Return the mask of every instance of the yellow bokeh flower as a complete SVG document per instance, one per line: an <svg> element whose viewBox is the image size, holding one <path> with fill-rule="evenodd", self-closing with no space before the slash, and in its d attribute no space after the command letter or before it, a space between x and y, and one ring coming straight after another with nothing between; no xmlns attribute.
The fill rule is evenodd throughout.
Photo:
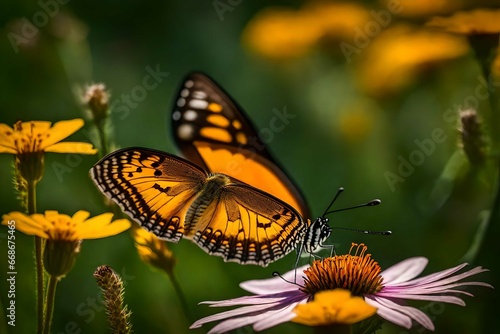
<svg viewBox="0 0 500 334"><path fill-rule="evenodd" d="M448 17L434 17L426 24L428 27L439 28L450 32L469 35L478 34L496 34L500 33L500 9L477 9L470 11L460 11Z"/></svg>
<svg viewBox="0 0 500 334"><path fill-rule="evenodd" d="M450 13L463 7L465 1L459 0L417 0L419 1L411 0L398 0L397 2L398 10L397 15L401 16L410 17L423 17L433 15L441 15L445 14ZM381 4L385 7L391 6L394 2L394 0L380 0Z"/></svg>
<svg viewBox="0 0 500 334"><path fill-rule="evenodd" d="M248 24L243 33L243 43L254 52L265 57L276 59L296 58L306 55L312 48L321 36L322 32L314 17L302 13L297 11L284 8L267 8L256 15Z"/></svg>
<svg viewBox="0 0 500 334"><path fill-rule="evenodd" d="M314 18L314 24L318 25L321 30L323 38L324 37L336 40L334 41L345 40L352 40L357 33L356 28L363 29L368 22L374 19L364 7L359 4L344 2L333 3L325 2L313 2L305 5L301 11L303 14Z"/></svg>
<svg viewBox="0 0 500 334"><path fill-rule="evenodd" d="M373 19L365 8L358 4L346 3L321 3L308 3L302 8L297 10L285 8L266 8L255 16L248 24L243 33L242 41L249 49L262 56L277 60L298 58L306 55L311 51L323 40L327 42L352 39L357 32L356 28L362 27L368 22Z"/></svg>
<svg viewBox="0 0 500 334"><path fill-rule="evenodd" d="M134 224L133 227L133 236L138 253L142 261L162 270L171 275L176 262L176 259L172 251L168 248L166 243L158 238L152 233L145 230Z"/></svg>
<svg viewBox="0 0 500 334"><path fill-rule="evenodd" d="M372 316L377 312L377 308L366 303L362 297L352 296L350 291L342 289L336 289L317 292L314 296L314 300L304 304L297 305L293 311L297 316L290 321L310 326L322 326L334 324L353 324Z"/></svg>
<svg viewBox="0 0 500 334"><path fill-rule="evenodd" d="M463 56L469 51L468 43L464 38L446 33L420 29L400 24L385 30L373 41L362 55L362 61L358 69L357 81L366 94L378 97L388 96L398 92L415 81L421 71L429 68L442 62Z"/></svg>

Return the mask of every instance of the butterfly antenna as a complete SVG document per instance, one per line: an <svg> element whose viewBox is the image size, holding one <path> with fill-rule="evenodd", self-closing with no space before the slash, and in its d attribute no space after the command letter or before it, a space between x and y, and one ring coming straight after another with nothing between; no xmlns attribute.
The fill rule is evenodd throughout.
<svg viewBox="0 0 500 334"><path fill-rule="evenodd" d="M364 234L379 235L391 235L392 233L393 232L389 230L385 231L378 231L364 230L348 228L338 227L332 227L332 229L341 230L351 231Z"/></svg>
<svg viewBox="0 0 500 334"><path fill-rule="evenodd" d="M337 212L349 210L362 207L375 206L381 204L381 200L377 199L372 200L366 203L361 204L345 208L328 211L331 207L340 194L345 190L342 186L337 192L337 193L325 212L322 217L324 217L329 214ZM334 229L351 231L359 233L367 234L380 235L391 235L393 231L379 231L363 230L348 228L336 227L331 228Z"/></svg>
<svg viewBox="0 0 500 334"><path fill-rule="evenodd" d="M294 285L298 286L298 287L302 288L304 287L299 284L295 282L290 281L284 278L280 273L275 271L275 272L272 273L273 277L277 277L281 278L284 282Z"/></svg>
<svg viewBox="0 0 500 334"><path fill-rule="evenodd" d="M329 213L328 211L337 199L339 196L344 190L344 188L342 187L340 187L337 192L333 199L330 203L322 216L323 217L324 217Z"/></svg>
<svg viewBox="0 0 500 334"><path fill-rule="evenodd" d="M375 199L373 200L362 204L349 207L340 209L338 209L326 212L325 213L323 216L329 214L336 212L344 211L362 207L371 206L375 206L381 204L381 200L377 199Z"/></svg>

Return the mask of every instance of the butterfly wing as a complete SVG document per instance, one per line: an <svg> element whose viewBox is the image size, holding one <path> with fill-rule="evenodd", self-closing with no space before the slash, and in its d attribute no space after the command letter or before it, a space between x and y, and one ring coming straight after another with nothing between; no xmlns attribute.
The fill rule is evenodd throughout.
<svg viewBox="0 0 500 334"><path fill-rule="evenodd" d="M196 223L193 241L208 253L223 257L225 261L230 261L242 264L254 264L265 266L281 258L295 249L298 243L303 240L307 226L297 211L282 201L252 187L235 180L222 188L220 196L210 203Z"/></svg>
<svg viewBox="0 0 500 334"><path fill-rule="evenodd" d="M192 240L209 254L220 256L226 261L265 266L294 250L297 243L302 240L307 228L298 212L287 204L270 195L223 174L209 174L191 162L164 152L142 148L128 148L116 151L101 159L90 171L91 178L102 192L120 206L122 210L148 231L152 232L161 239L176 242L183 236Z"/></svg>
<svg viewBox="0 0 500 334"><path fill-rule="evenodd" d="M177 242L184 234L184 221L187 210L202 188L207 175L202 169L187 161L161 151L142 148L126 148L114 152L101 159L90 171L91 177L101 191L120 206L122 210L126 213L144 228L162 239Z"/></svg>
<svg viewBox="0 0 500 334"><path fill-rule="evenodd" d="M299 189L283 171L273 158L260 138L251 122L240 107L212 80L204 74L198 73L192 73L186 77L179 92L172 114L172 123L174 139L185 157L212 172L221 172L273 195L296 208L303 217L309 217L309 211L305 201Z"/></svg>

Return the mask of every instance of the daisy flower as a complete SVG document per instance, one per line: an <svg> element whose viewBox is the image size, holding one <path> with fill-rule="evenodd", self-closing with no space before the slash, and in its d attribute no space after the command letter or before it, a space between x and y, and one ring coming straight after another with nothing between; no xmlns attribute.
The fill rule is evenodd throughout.
<svg viewBox="0 0 500 334"><path fill-rule="evenodd" d="M456 288L474 285L492 287L484 282L462 282L466 278L488 270L478 267L459 273L467 264L465 263L452 268L422 277L416 278L426 267L428 260L423 257L415 257L407 259L383 271L377 263L366 253L367 247L363 244L353 244L349 254L314 261L312 265L298 268L296 272L304 272L304 276L298 275L294 285L295 269L281 276L269 279L248 281L240 284L242 288L255 295L226 300L201 302L213 307L238 306L242 307L203 318L195 322L190 328L198 328L207 323L221 320L208 334L223 333L251 324L256 332L290 321L312 326L336 324L352 324L377 314L382 318L405 328L411 328L413 320L429 330L433 330L434 326L430 318L417 308L405 305L405 300L415 300L436 301L461 305L466 305L459 295L473 295Z"/></svg>

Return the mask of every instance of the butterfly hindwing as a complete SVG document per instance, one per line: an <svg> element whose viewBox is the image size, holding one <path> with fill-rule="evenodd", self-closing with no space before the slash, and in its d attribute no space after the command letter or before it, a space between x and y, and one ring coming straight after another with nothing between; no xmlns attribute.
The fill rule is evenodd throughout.
<svg viewBox="0 0 500 334"><path fill-rule="evenodd" d="M243 182L269 193L296 208L302 216L309 217L309 211L305 201L299 189L285 173L269 152L266 145L260 138L255 128L242 109L213 80L201 73L192 73L185 78L176 99L172 115L172 127L174 138L184 156L196 164L203 167L212 172L218 172L226 174Z"/></svg>
<svg viewBox="0 0 500 334"><path fill-rule="evenodd" d="M193 241L206 251L223 257L228 261L257 264L263 266L284 256L293 250L302 239L306 229L306 225L299 214L291 207L277 199L250 186L235 181L225 186L219 199L214 201L206 208L205 213L197 223L197 231L194 236Z"/></svg>
<svg viewBox="0 0 500 334"><path fill-rule="evenodd" d="M199 167L163 152L142 148L129 148L116 151L101 159L90 171L91 177L103 193L119 205L121 209L144 228L163 239L176 242L184 235L184 219L190 204L202 188L207 174Z"/></svg>

